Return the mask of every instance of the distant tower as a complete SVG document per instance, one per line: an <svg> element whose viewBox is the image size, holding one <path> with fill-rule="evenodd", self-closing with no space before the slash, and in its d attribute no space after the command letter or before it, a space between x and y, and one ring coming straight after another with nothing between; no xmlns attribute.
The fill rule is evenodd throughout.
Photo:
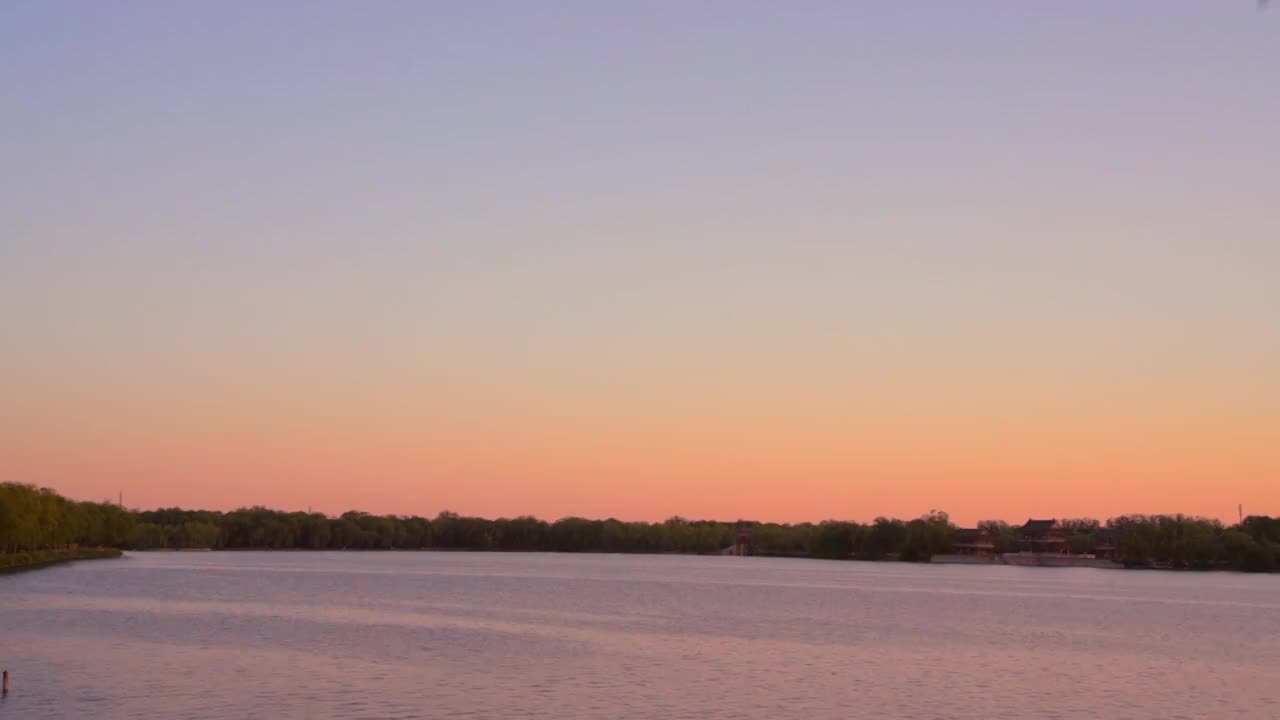
<svg viewBox="0 0 1280 720"><path fill-rule="evenodd" d="M123 493L121 490L118 494L118 507L122 509L123 509Z"/></svg>
<svg viewBox="0 0 1280 720"><path fill-rule="evenodd" d="M737 529L734 548L734 554L740 556L745 556L750 554L752 529L750 524L740 523Z"/></svg>
<svg viewBox="0 0 1280 720"><path fill-rule="evenodd" d="M1242 504L1238 504L1238 514L1239 522L1242 523L1243 521L1243 517Z"/></svg>

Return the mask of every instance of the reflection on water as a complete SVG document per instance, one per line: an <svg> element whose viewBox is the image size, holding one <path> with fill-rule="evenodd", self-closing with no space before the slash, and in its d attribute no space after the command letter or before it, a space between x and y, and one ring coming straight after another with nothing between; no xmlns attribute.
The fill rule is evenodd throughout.
<svg viewBox="0 0 1280 720"><path fill-rule="evenodd" d="M126 560L89 562L0 578L0 664L13 672L14 692L0 704L0 718L445 717L719 718L826 717L1280 718L1280 577L1061 569L848 563L754 558L460 553L208 553L130 555Z"/></svg>

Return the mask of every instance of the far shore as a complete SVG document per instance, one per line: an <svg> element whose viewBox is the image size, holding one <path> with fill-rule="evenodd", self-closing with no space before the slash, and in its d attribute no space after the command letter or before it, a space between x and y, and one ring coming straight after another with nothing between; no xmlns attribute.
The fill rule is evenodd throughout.
<svg viewBox="0 0 1280 720"><path fill-rule="evenodd" d="M262 548L218 548L206 547L184 548L142 548L121 550L115 547L47 550L15 553L0 553L0 576L51 567L74 561L121 558L125 551L133 553L240 553L245 552L300 553L330 552L373 553L393 552L398 553L469 553L490 552L508 554L543 553L563 555L650 555L704 557L734 557L734 553L726 551L713 553L663 552L612 552L604 550L567 551L481 548ZM1051 568L1073 568L1151 570L1204 572L1240 572L1228 567L1206 568L1175 567L1165 563L1131 564L1092 558L1040 557L1027 553L1016 553L1008 558L999 555L982 558L950 554L939 554L923 563L937 565L964 565ZM836 558L817 558L804 554L759 553L751 557L827 560ZM844 561L882 563L898 561L897 557L889 556L875 560L852 557L840 559Z"/></svg>
<svg viewBox="0 0 1280 720"><path fill-rule="evenodd" d="M82 548L43 550L30 552L0 553L0 574L8 574L44 568L79 560L111 559L122 557L123 553L119 548L103 547L105 548Z"/></svg>
<svg viewBox="0 0 1280 720"><path fill-rule="evenodd" d="M281 553L434 553L464 554L469 553L584 555L671 556L701 557L741 557L727 550L714 553L662 552L623 552L603 550L579 550L569 551L522 549L473 548L282 548L254 547L218 548L149 548L127 549L134 553L243 553L248 552ZM1054 554L1014 553L1005 556L977 557L953 554L939 554L920 563L936 565L1000 566L1007 567L1096 569L1113 570L1152 570L1201 573L1208 572L1243 572L1229 567L1177 567L1168 563L1126 564L1122 562L1093 557L1066 556ZM875 560L853 557L840 559L795 553L757 553L746 557L797 559L867 563L893 563L900 560L897 556L889 556Z"/></svg>
<svg viewBox="0 0 1280 720"><path fill-rule="evenodd" d="M1021 524L985 519L973 527L958 527L945 512L935 510L909 520L880 516L869 522L838 520L796 523L696 520L676 516L657 522L565 516L551 522L527 515L489 519L442 511L432 518L413 515L378 515L352 510L335 517L317 512L285 511L256 506L229 511L165 509L133 510L117 504L74 501L33 485L0 482L0 550L0 567L40 565L117 551L84 552L68 556L67 548L111 548L172 551L225 549L320 550L419 550L766 556L841 560L1020 565L1038 567L1119 567L1267 572L1280 570L1280 517L1239 514L1238 523L1228 526L1215 519L1183 515L1124 515L1101 521L1089 518L1029 518Z"/></svg>

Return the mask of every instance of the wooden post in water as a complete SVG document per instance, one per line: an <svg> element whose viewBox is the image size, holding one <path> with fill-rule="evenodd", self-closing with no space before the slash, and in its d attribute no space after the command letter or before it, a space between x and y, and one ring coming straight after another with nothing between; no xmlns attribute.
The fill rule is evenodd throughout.
<svg viewBox="0 0 1280 720"><path fill-rule="evenodd" d="M5 670L2 675L2 682L0 682L0 696L6 695L9 693L10 685L10 679L9 672Z"/></svg>

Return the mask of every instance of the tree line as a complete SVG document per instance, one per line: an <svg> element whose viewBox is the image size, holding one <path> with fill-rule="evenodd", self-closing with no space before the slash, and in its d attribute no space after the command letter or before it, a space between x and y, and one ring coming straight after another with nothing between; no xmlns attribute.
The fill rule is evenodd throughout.
<svg viewBox="0 0 1280 720"><path fill-rule="evenodd" d="M65 548L74 545L109 547L126 547L132 543L136 522L135 514L108 503L81 502L67 499L50 489L17 483L0 483L0 553L20 553Z"/></svg>
<svg viewBox="0 0 1280 720"><path fill-rule="evenodd" d="M1119 561L1130 567L1160 566L1181 569L1203 569L1224 568L1251 571L1268 571L1280 569L1280 518L1249 516L1236 525L1228 527L1216 520L1183 515L1122 515L1107 521L1105 525L1094 519L1071 519L1057 521L1073 553L1094 553L1106 540L1114 543ZM1017 528L1000 521L985 521L978 526L992 538L997 553L1016 551L1020 541Z"/></svg>
<svg viewBox="0 0 1280 720"><path fill-rule="evenodd" d="M841 558L925 560L949 549L953 527L945 513L935 513L907 522L882 518L869 525L847 522L789 524L688 520L676 517L657 523L565 517L552 523L530 516L492 520L462 516L446 511L430 519L414 516L382 516L352 511L335 518L316 513L284 512L258 507L225 512L170 509L136 512L137 524L131 538L135 549L210 547L216 549L405 549L712 554L735 545L740 527L750 527L750 552L759 555Z"/></svg>
<svg viewBox="0 0 1280 720"><path fill-rule="evenodd" d="M409 549L712 554L734 546L741 528L749 528L750 554L837 559L926 561L951 551L957 529L945 512L933 512L908 521L881 517L870 523L839 521L791 524L689 520L678 517L655 523L568 517L551 522L528 516L492 520L442 512L433 518L348 512L336 517L255 507L226 512L177 509L127 511L109 503L73 502L48 489L13 483L0 483L0 552L32 551L75 544L140 549L350 549L373 550ZM1122 561L1132 566L1156 565L1180 568L1230 568L1254 571L1275 570L1280 556L1280 518L1253 516L1230 528L1217 521L1179 515L1125 515L1101 523L1091 518L1058 522L1073 552L1092 553L1104 540L1114 542ZM985 521L978 526L991 536L997 552L1015 552L1020 542L1017 527L1001 521Z"/></svg>

